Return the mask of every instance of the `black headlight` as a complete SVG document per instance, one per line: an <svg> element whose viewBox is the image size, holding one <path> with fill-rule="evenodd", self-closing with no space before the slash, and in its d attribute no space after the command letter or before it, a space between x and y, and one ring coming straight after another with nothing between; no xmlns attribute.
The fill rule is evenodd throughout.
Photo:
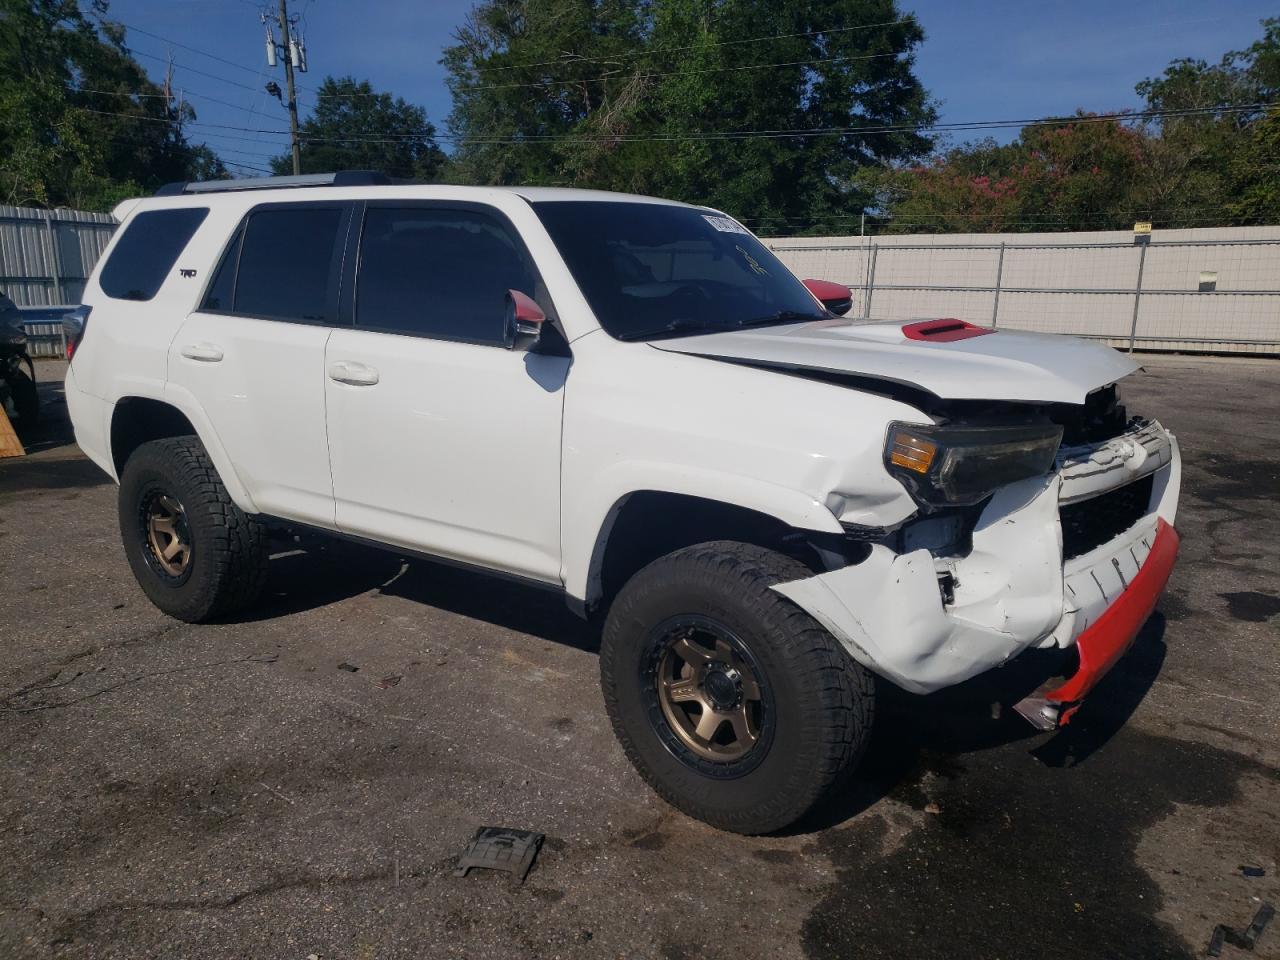
<svg viewBox="0 0 1280 960"><path fill-rule="evenodd" d="M895 422L890 424L885 451L885 463L891 474L901 480L921 503L933 505L961 505L977 503L1001 487L1016 481L1044 474L1052 467L1062 436L1062 426L1054 424L984 427L962 426L921 426Z"/></svg>

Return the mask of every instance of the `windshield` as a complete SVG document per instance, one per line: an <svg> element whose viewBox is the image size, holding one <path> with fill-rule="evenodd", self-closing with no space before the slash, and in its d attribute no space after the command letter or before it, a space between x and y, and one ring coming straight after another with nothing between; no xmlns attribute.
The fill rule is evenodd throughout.
<svg viewBox="0 0 1280 960"><path fill-rule="evenodd" d="M558 201L533 204L603 328L616 339L643 340L825 318L827 314L800 283L762 244L731 219L692 208L640 202Z"/></svg>

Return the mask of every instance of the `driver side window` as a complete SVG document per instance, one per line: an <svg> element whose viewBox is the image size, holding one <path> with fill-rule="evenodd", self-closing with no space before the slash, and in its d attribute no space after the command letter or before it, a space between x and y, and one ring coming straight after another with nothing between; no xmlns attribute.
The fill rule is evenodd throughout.
<svg viewBox="0 0 1280 960"><path fill-rule="evenodd" d="M505 223L497 217L477 210L423 206L369 207L364 218L355 291L355 327L480 344L503 345L506 292L512 288L534 296L537 278L532 263Z"/></svg>

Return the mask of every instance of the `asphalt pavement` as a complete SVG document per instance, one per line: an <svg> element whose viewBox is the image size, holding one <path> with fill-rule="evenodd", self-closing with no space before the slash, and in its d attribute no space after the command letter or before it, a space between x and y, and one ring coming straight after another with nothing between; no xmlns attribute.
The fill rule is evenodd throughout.
<svg viewBox="0 0 1280 960"><path fill-rule="evenodd" d="M1201 956L1217 923L1244 929L1263 901L1280 902L1280 360L1146 357L1147 372L1125 391L1129 409L1159 418L1179 436L1186 461L1181 515L1182 553L1168 592L1137 643L1066 731L1038 735L1015 715L993 720L986 704L891 696L867 759L847 791L787 834L750 839L718 832L667 808L630 769L605 720L597 679L596 636L553 595L389 552L313 537L278 541L265 602L233 622L189 627L151 608L131 577L118 540L115 487L71 442L56 362L38 364L47 416L24 458L0 463L0 957L333 958L487 957L790 958L1152 958ZM482 824L537 830L548 837L526 883L486 870L455 878L456 856ZM1280 920L1247 953L1228 943L1223 957L1280 958Z"/></svg>

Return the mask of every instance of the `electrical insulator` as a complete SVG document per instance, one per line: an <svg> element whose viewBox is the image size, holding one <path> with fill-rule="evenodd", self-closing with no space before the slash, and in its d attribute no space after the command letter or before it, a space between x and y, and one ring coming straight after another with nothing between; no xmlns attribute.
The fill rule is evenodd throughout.
<svg viewBox="0 0 1280 960"><path fill-rule="evenodd" d="M277 64L276 55L276 46L270 26L266 26L266 49L267 65L274 68Z"/></svg>

